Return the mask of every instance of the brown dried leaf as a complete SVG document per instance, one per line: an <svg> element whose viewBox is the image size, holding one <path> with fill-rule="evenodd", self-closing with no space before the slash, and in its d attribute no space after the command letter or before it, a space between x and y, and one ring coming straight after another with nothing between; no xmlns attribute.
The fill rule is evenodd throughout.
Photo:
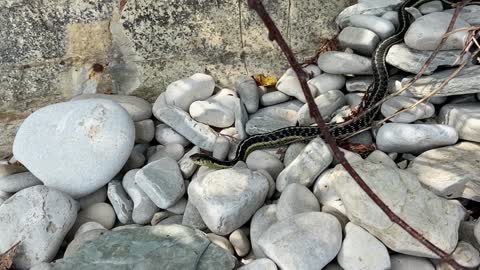
<svg viewBox="0 0 480 270"><path fill-rule="evenodd" d="M254 75L253 77L256 82L258 86L272 87L276 85L277 81L277 80L275 77L262 74L256 74L258 75Z"/></svg>
<svg viewBox="0 0 480 270"><path fill-rule="evenodd" d="M4 253L2 254L0 254L0 270L5 270L14 269L13 266L13 259L16 254L17 250L18 245L19 247L20 242L18 242L15 244Z"/></svg>

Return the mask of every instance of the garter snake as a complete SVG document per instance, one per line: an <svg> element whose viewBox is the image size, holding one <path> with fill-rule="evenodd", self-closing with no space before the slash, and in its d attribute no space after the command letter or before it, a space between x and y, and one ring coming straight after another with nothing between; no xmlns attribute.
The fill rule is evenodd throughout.
<svg viewBox="0 0 480 270"><path fill-rule="evenodd" d="M253 135L244 140L238 145L234 159L227 161L222 161L201 153L195 154L190 157L193 161L196 164L213 168L226 168L234 166L238 161L243 160L253 151L258 149L274 147L290 144L296 142L310 140L320 135L317 126L294 126L279 129L268 133ZM369 108L384 98L388 91L388 72L385 60L388 51L390 47L402 41L410 23L410 14L406 11L406 7L416 6L432 0L407 0L400 5L398 12L399 25L397 31L391 36L380 42L372 55L372 62L373 82L368 91L366 97L362 103L362 108ZM370 126L375 117L378 115L380 108L378 107L358 117L342 123L328 126L333 137L337 139L342 139L355 132Z"/></svg>

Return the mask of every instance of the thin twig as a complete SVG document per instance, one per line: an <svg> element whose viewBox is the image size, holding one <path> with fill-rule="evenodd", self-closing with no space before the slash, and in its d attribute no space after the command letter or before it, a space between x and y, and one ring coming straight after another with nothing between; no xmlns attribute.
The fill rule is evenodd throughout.
<svg viewBox="0 0 480 270"><path fill-rule="evenodd" d="M309 108L310 114L315 120L322 136L330 146L334 155L337 160L351 176L355 181L366 193L384 212L389 218L393 222L401 227L412 236L438 256L443 260L449 263L454 269L463 269L450 255L432 243L416 230L411 227L391 210L370 188L362 179L348 162L338 147L334 139L326 127L325 123L315 103L307 85L305 72L303 70L275 24L265 9L260 0L247 0L249 7L255 10L269 31L269 39L276 42L283 52L292 68L296 73L299 80Z"/></svg>

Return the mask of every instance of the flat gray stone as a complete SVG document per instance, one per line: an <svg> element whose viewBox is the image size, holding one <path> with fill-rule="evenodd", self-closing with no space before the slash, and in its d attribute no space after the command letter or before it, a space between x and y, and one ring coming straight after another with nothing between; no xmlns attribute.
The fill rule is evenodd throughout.
<svg viewBox="0 0 480 270"><path fill-rule="evenodd" d="M298 119L297 114L298 110L305 104L297 100L293 100L288 102L282 103L276 105L263 108L259 110L254 114L250 115L250 117L246 125L246 132L251 135L270 132L280 128L291 126L295 125Z"/></svg>
<svg viewBox="0 0 480 270"><path fill-rule="evenodd" d="M144 144L151 142L154 138L155 134L155 128L153 120L149 119L145 119L147 120L138 121L134 123L135 127L135 143Z"/></svg>
<svg viewBox="0 0 480 270"><path fill-rule="evenodd" d="M276 189L281 192L291 183L298 183L308 187L308 186L312 185L317 176L330 165L333 159L333 156L327 144L320 138L316 138L307 144L307 146L302 151L278 176L276 182Z"/></svg>
<svg viewBox="0 0 480 270"><path fill-rule="evenodd" d="M241 77L236 80L235 85L235 90L239 95L242 102L243 102L248 113L254 113L258 110L259 104L259 90L255 80L250 77Z"/></svg>
<svg viewBox="0 0 480 270"><path fill-rule="evenodd" d="M178 162L178 165L183 176L186 179L191 177L195 171L197 169L198 165L194 164L192 160L190 158L191 155L198 153L200 153L200 148L196 146L195 146L186 153L184 155Z"/></svg>
<svg viewBox="0 0 480 270"><path fill-rule="evenodd" d="M172 144L180 144L184 146L190 145L190 141L189 141L184 137L178 133L172 128L165 124L158 124L155 129L155 138L159 143L163 145Z"/></svg>
<svg viewBox="0 0 480 270"><path fill-rule="evenodd" d="M319 202L313 193L309 189L302 185L294 183L287 186L283 192L282 192L277 204L277 216L278 220L282 220L301 213L308 212L320 212L320 206Z"/></svg>
<svg viewBox="0 0 480 270"><path fill-rule="evenodd" d="M275 156L267 152L260 150L256 150L250 153L245 161L249 169L254 170L258 170L262 169L268 172L270 176L275 180L278 175L284 168L283 163Z"/></svg>
<svg viewBox="0 0 480 270"><path fill-rule="evenodd" d="M84 95L79 95L72 98L72 100L97 99L104 99L111 100L117 103L125 109L131 117L133 121L140 121L148 119L152 116L152 105L144 99L135 96L121 95L116 95L94 94L82 94Z"/></svg>
<svg viewBox="0 0 480 270"><path fill-rule="evenodd" d="M279 91L280 91L301 101L306 104L306 99L303 93L300 82L296 74L292 68L289 68L279 79L275 87ZM307 80L314 77L318 76L321 72L319 68L315 65L309 65L302 69L307 73ZM317 88L307 85L313 97L317 96Z"/></svg>
<svg viewBox="0 0 480 270"><path fill-rule="evenodd" d="M35 186L19 191L0 205L0 230L3 234L0 238L0 253L3 253L20 240L21 243L12 262L20 269L27 269L36 264L42 262L50 262L56 255L65 237L69 230L73 225L77 216L78 204L69 196L57 190L44 186Z"/></svg>
<svg viewBox="0 0 480 270"><path fill-rule="evenodd" d="M258 242L261 236L268 230L270 226L274 224L278 221L276 213L277 211L277 204L271 204L269 205L265 205L256 211L252 218L250 226L250 239L252 246L252 250L257 258L262 258L266 257L266 256L259 246ZM480 232L479 237L480 239Z"/></svg>
<svg viewBox="0 0 480 270"><path fill-rule="evenodd" d="M87 195L76 200L79 203L80 209L85 209L96 203L105 202L107 198L107 188L105 185L94 192Z"/></svg>
<svg viewBox="0 0 480 270"><path fill-rule="evenodd" d="M431 2L427 2L420 5L418 9L423 14L427 14L435 12L439 12L443 11L443 6L441 1L429 1Z"/></svg>
<svg viewBox="0 0 480 270"><path fill-rule="evenodd" d="M228 155L230 148L230 140L223 136L218 136L215 142L214 148L212 152L212 156L217 159L221 160L225 160Z"/></svg>
<svg viewBox="0 0 480 270"><path fill-rule="evenodd" d="M265 258L259 258L261 259L256 259L246 265L245 265L241 267L237 269L239 270L276 270L278 269L276 265L272 260Z"/></svg>
<svg viewBox="0 0 480 270"><path fill-rule="evenodd" d="M339 43L340 47L344 49L348 48L352 49L357 53L368 56L372 55L372 54L380 40L380 39L376 33L368 29L356 27L349 26L341 30L338 36Z"/></svg>
<svg viewBox="0 0 480 270"><path fill-rule="evenodd" d="M480 19L478 15L480 11L480 6L478 5L470 5L463 7L459 14L459 17L463 19L467 22L473 26L479 26L480 24ZM454 9L448 9L444 11L452 14L454 13Z"/></svg>
<svg viewBox="0 0 480 270"><path fill-rule="evenodd" d="M203 220L210 230L219 235L226 235L237 229L247 222L255 212L264 202L268 192L269 186L267 178L262 174L258 172L253 172L248 169L235 167L235 168L220 170L209 173L204 177L195 180L190 183L188 190L189 198L201 215Z"/></svg>
<svg viewBox="0 0 480 270"><path fill-rule="evenodd" d="M212 98L214 97L204 100L200 100L193 102L190 106L189 112L193 119L201 123L216 127L222 128L231 126L235 120L234 115L234 111L233 106L226 106L219 101L219 98Z"/></svg>
<svg viewBox="0 0 480 270"><path fill-rule="evenodd" d="M168 85L165 91L165 98L166 104L175 106L181 109L186 112L188 112L190 106L194 101L203 100L211 96L213 92L215 86L215 82L213 78L209 75L200 73L195 73L189 77L178 80L173 82Z"/></svg>
<svg viewBox="0 0 480 270"><path fill-rule="evenodd" d="M17 173L1 177L0 178L0 191L11 193L15 193L21 190L32 186L39 185L43 184L39 179L29 172L20 172L22 173Z"/></svg>
<svg viewBox="0 0 480 270"><path fill-rule="evenodd" d="M324 73L311 79L307 82L310 86L314 86L317 90L318 95L320 95L329 91L332 90L342 89L345 85L346 80L345 76L338 74L334 74Z"/></svg>
<svg viewBox="0 0 480 270"><path fill-rule="evenodd" d="M104 99L88 99L54 104L43 108L30 115L23 123L17 133L13 147L15 157L47 186L56 188L67 193L76 198L89 194L107 183L119 172L129 157L134 144L135 134L134 125L128 113L119 105L112 101Z"/></svg>
<svg viewBox="0 0 480 270"><path fill-rule="evenodd" d="M404 71L416 74L419 72L423 65L430 56L432 51L417 50L409 48L405 43L401 43L392 46L388 51L386 59L387 63L396 67ZM465 60L467 60L468 54L466 54L462 59L456 60L460 54L461 50L449 50L447 51L439 51L439 52L428 66L423 75L431 75L439 66L446 67L458 66Z"/></svg>
<svg viewBox="0 0 480 270"><path fill-rule="evenodd" d="M240 99L236 99L235 106L234 104L235 123L234 127L235 125L236 134L238 134L239 139L243 140L247 138L246 124L249 119L249 116L243 103Z"/></svg>
<svg viewBox="0 0 480 270"><path fill-rule="evenodd" d="M346 100L344 95L341 91L337 90L331 90L327 92L320 95L314 99L314 101L323 118L328 121L331 117L334 112L341 107L346 104ZM307 126L316 122L310 115L309 111L308 104L304 104L298 111L298 120L299 124L303 126Z"/></svg>
<svg viewBox="0 0 480 270"><path fill-rule="evenodd" d="M321 70L328 73L335 74L352 74L363 75L372 74L371 60L369 58L355 54L348 53L344 52L333 51L329 51L321 54L318 59L317 63Z"/></svg>
<svg viewBox="0 0 480 270"><path fill-rule="evenodd" d="M395 30L394 24L389 20L384 18L371 15L354 15L350 17L350 24L354 27L367 29L373 32L382 40L394 34Z"/></svg>
<svg viewBox="0 0 480 270"><path fill-rule="evenodd" d="M413 269L424 270L435 270L435 268L431 262L426 258L424 258L413 256L402 254L394 254L390 257L391 263L391 265L392 269L399 270L409 270Z"/></svg>
<svg viewBox="0 0 480 270"><path fill-rule="evenodd" d="M135 181L138 185L159 208L165 209L172 206L184 195L185 191L184 180L176 161L170 158L166 157L148 164L135 174Z"/></svg>
<svg viewBox="0 0 480 270"><path fill-rule="evenodd" d="M371 1L362 1L357 4L348 7L343 10L337 17L335 21L337 25L341 28L343 28L350 24L350 17L353 15L362 15L360 14L379 16L389 11L395 10L403 2L400 0L383 0L385 1L377 0L373 0Z"/></svg>
<svg viewBox="0 0 480 270"><path fill-rule="evenodd" d="M167 145L159 145L155 146L156 150L148 159L148 163L150 163L166 157L170 158L176 161L178 161L183 157L184 153L184 147L180 144L169 144Z"/></svg>
<svg viewBox="0 0 480 270"><path fill-rule="evenodd" d="M412 23L404 36L404 40L407 46L413 49L420 50L434 50L440 42L443 35L446 31L450 21L453 15L446 12L433 12L419 18ZM465 40L467 36L466 31L458 31L450 35L441 50L463 49ZM453 30L469 26L471 25L460 17L456 19Z"/></svg>
<svg viewBox="0 0 480 270"><path fill-rule="evenodd" d="M188 113L174 106L168 105L166 104L164 94L162 93L155 102L153 106L153 113L155 117L174 129L177 132L191 142L203 149L211 152L216 138L216 133L208 126L192 119Z"/></svg>
<svg viewBox="0 0 480 270"><path fill-rule="evenodd" d="M308 212L293 216L278 222L269 227L267 231L263 233L259 240L259 244L263 252L282 269L300 270L321 269L333 259L334 259L340 249L342 240L342 231L341 226L337 219L332 215L319 212Z"/></svg>
<svg viewBox="0 0 480 270"><path fill-rule="evenodd" d="M122 184L125 190L133 202L132 219L134 223L139 224L145 224L150 223L153 216L158 210L158 208L142 189L135 182L135 176L139 169L134 169L126 173L123 178Z"/></svg>
<svg viewBox="0 0 480 270"><path fill-rule="evenodd" d="M245 229L240 228L232 232L229 237L229 240L237 255L241 257L245 256L250 252L251 246L250 242L248 238L248 231L247 233Z"/></svg>
<svg viewBox="0 0 480 270"><path fill-rule="evenodd" d="M163 269L194 269L205 270L209 269L230 270L234 268L236 261L235 257L223 249L211 243L203 232L186 226L178 225L158 225L150 227L136 228L112 232L107 232L93 240L87 242L68 257L56 261L53 265L53 270L97 269L101 270L114 269L129 269L134 265L144 270ZM151 256L154 252L155 256Z"/></svg>
<svg viewBox="0 0 480 270"><path fill-rule="evenodd" d="M478 163L480 160L480 143L462 142L455 145L430 150L423 153L414 159L409 166L408 171L416 175L420 182L431 190L437 195L448 198L452 198L461 197L466 184L471 181L476 182L480 182L480 170Z"/></svg>
<svg viewBox="0 0 480 270"><path fill-rule="evenodd" d="M435 112L435 108L432 103L427 102L423 102L418 104L414 107L406 111L400 113L390 119L390 121L398 123L410 123L415 121L419 119L423 119L432 117ZM391 98L384 102L381 106L381 111L382 115L386 117L390 117L404 108L408 108L416 103L418 99L410 97L400 96L396 96Z"/></svg>
<svg viewBox="0 0 480 270"><path fill-rule="evenodd" d="M187 203L184 213L182 221L182 224L187 225L200 230L203 230L207 228L206 224L204 223L202 218L200 214L193 204L189 200Z"/></svg>
<svg viewBox="0 0 480 270"><path fill-rule="evenodd" d="M371 85L373 81L373 77L371 76L356 76L354 77L349 77L346 81L346 87L347 91L352 92L366 92L369 86L370 85Z"/></svg>
<svg viewBox="0 0 480 270"><path fill-rule="evenodd" d="M125 190L122 185L122 182L119 180L113 180L108 183L107 195L112 206L115 211L118 220L123 224L129 224L132 220L133 202L128 196Z"/></svg>
<svg viewBox="0 0 480 270"><path fill-rule="evenodd" d="M478 142L480 142L480 101L475 103L449 104L442 107L438 115L439 123L448 125L453 127L458 133L460 139Z"/></svg>
<svg viewBox="0 0 480 270"><path fill-rule="evenodd" d="M429 124L414 124L392 123L387 123L380 128L377 133L376 142L378 149L385 152L394 152L403 153L412 152L417 153L443 146L455 144L458 139L458 135L455 129L447 125Z"/></svg>
<svg viewBox="0 0 480 270"><path fill-rule="evenodd" d="M260 103L261 105L266 107L267 106L275 105L280 103L288 101L290 98L290 96L282 92L278 91L272 91L274 92L270 92L263 94L260 98Z"/></svg>

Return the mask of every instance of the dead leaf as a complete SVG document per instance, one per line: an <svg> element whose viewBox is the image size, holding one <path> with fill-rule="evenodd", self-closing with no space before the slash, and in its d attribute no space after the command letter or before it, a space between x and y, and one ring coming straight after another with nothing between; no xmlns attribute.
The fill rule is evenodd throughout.
<svg viewBox="0 0 480 270"><path fill-rule="evenodd" d="M256 74L258 75L254 75L253 77L256 82L258 86L272 87L275 86L278 80L275 77L262 74Z"/></svg>
<svg viewBox="0 0 480 270"><path fill-rule="evenodd" d="M18 245L19 247L20 242L21 241L19 241L2 254L0 254L0 270L5 270L14 269L13 266L13 259L16 254L17 250Z"/></svg>

